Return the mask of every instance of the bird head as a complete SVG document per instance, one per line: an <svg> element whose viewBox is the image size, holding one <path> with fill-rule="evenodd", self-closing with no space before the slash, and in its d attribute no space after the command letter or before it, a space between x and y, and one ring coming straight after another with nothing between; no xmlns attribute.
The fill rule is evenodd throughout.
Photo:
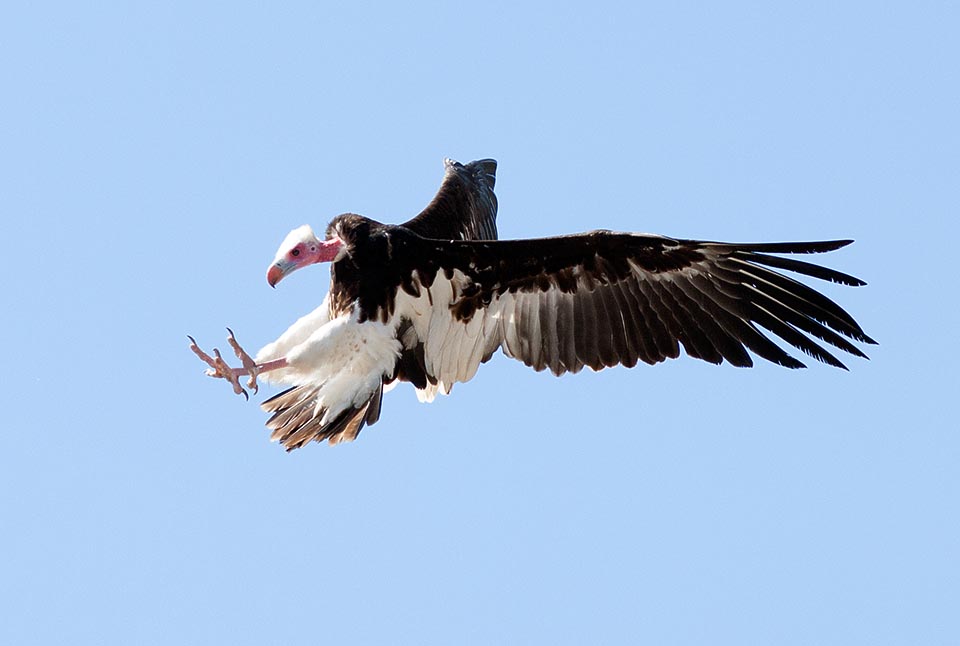
<svg viewBox="0 0 960 646"><path fill-rule="evenodd" d="M291 231L281 244L274 259L267 272L267 281L273 287L286 276L301 268L312 264L324 262L335 262L345 250L345 246L343 242L337 235L333 235L323 242L318 239L309 225L304 225Z"/></svg>

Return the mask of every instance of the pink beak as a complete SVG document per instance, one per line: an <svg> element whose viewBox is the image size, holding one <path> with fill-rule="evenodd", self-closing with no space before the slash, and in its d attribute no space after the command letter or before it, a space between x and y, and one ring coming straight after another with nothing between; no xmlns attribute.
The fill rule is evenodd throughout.
<svg viewBox="0 0 960 646"><path fill-rule="evenodd" d="M287 268L284 267L280 261L269 268L267 274L267 282L271 287L275 287L278 282L287 274Z"/></svg>

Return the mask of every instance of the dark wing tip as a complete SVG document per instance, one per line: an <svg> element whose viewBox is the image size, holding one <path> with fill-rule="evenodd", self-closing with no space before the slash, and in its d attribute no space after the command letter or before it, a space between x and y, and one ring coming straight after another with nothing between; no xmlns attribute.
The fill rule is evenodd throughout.
<svg viewBox="0 0 960 646"><path fill-rule="evenodd" d="M806 254L831 252L852 244L854 239L841 239L837 240L802 241L786 242L760 243L705 243L711 246L722 247L744 251L751 251L765 253Z"/></svg>
<svg viewBox="0 0 960 646"><path fill-rule="evenodd" d="M790 258L773 255L759 251L739 248L730 252L730 256L754 263L785 270L827 281L854 287L866 286L866 282L856 277L821 265ZM792 253L790 252L776 251L772 253Z"/></svg>
<svg viewBox="0 0 960 646"><path fill-rule="evenodd" d="M806 367L753 327L754 322L817 361L846 370L847 366L824 347L815 342L814 337L855 356L866 358L865 354L842 337L869 344L876 344L846 311L823 294L778 270L782 270L850 286L863 286L865 281L820 265L774 254L803 254L828 252L850 245L853 239L802 242L742 243L705 242L677 240L677 249L705 253L703 258L678 256L688 262L707 261L714 279L698 283L692 276L688 286L679 274L671 281L681 291L686 291L688 309L703 316L683 326L685 312L679 309L675 317L680 328L674 332L682 340L681 332L710 351L712 340L719 350L726 334L763 358L788 368ZM648 261L643 267L652 272L674 271L681 268ZM693 351L687 346L687 354L709 360L711 355L700 350L694 342ZM661 281L650 284L648 291L662 291L672 284ZM691 331L695 324L702 328L704 338L699 338ZM719 332L711 321L711 317L722 328ZM694 306L700 306L704 311L698 313Z"/></svg>

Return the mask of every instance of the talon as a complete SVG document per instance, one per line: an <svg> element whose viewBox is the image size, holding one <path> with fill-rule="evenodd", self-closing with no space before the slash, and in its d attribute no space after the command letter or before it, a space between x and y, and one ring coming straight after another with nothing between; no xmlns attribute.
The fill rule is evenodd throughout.
<svg viewBox="0 0 960 646"><path fill-rule="evenodd" d="M217 368L215 361L208 355L204 351L199 348L195 341L192 337L188 335L192 343L189 347L199 358L210 366L215 371Z"/></svg>
<svg viewBox="0 0 960 646"><path fill-rule="evenodd" d="M240 376L249 375L249 379L246 384L256 395L258 391L257 377L264 369L271 370L276 368L276 361L259 366L255 361L239 344L232 329L227 327L228 335L227 340L236 355L242 363L242 368L231 368L224 359L218 347L212 350L213 356L209 355L198 346L193 336L187 335L190 342L190 350L210 367L204 372L208 377L217 378L222 378L230 383L235 394L242 395L249 401L249 394L239 381Z"/></svg>
<svg viewBox="0 0 960 646"><path fill-rule="evenodd" d="M235 354L241 362L243 367L248 373L250 377L247 382L247 387L251 388L256 395L258 391L257 377L259 373L259 368L254 360L240 345L236 339L234 333L231 328L227 327L229 335L227 339Z"/></svg>
<svg viewBox="0 0 960 646"><path fill-rule="evenodd" d="M232 386L235 394L246 394L243 388L240 384L236 371L230 368L223 359L221 354L218 348L214 348L213 352L215 356L214 361L217 373L215 376L225 378Z"/></svg>

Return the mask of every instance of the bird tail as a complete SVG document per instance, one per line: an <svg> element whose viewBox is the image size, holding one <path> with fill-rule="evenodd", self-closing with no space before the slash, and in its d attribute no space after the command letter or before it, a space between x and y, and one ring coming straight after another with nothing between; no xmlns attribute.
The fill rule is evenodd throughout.
<svg viewBox="0 0 960 646"><path fill-rule="evenodd" d="M383 387L382 382L368 400L360 406L349 407L331 420L321 425L326 409L317 410L316 405L319 386L294 386L263 402L260 408L273 414L265 425L272 431L271 441L278 441L288 452L301 447L312 441L327 441L332 445L354 440L366 424L374 424L379 418L381 410Z"/></svg>

